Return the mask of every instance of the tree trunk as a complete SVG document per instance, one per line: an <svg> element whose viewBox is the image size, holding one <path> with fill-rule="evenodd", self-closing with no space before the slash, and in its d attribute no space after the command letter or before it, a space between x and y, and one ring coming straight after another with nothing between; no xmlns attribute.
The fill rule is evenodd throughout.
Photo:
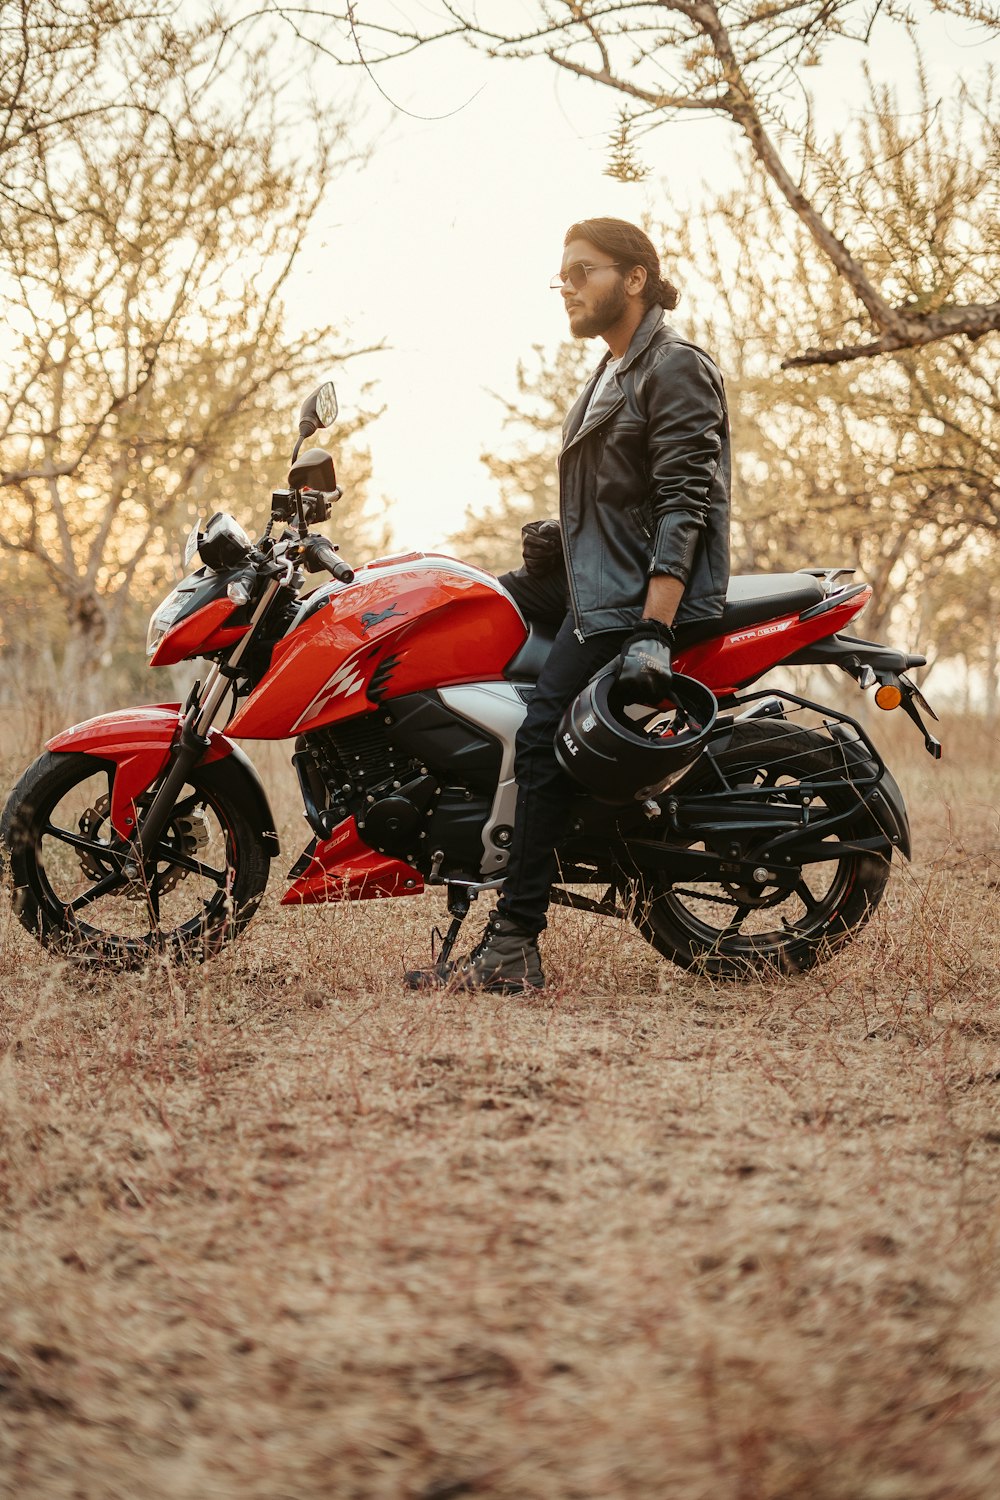
<svg viewBox="0 0 1000 1500"><path fill-rule="evenodd" d="M984 678L984 709L987 720L990 724L996 723L1000 709L1000 649L998 645L997 633L1000 628L1000 614L997 593L991 590L986 618Z"/></svg>
<svg viewBox="0 0 1000 1500"><path fill-rule="evenodd" d="M84 596L74 601L69 617L69 630L65 645L59 683L60 705L66 722L72 722L97 713L106 706L105 682L106 652L108 644L107 622L101 603L93 596Z"/></svg>

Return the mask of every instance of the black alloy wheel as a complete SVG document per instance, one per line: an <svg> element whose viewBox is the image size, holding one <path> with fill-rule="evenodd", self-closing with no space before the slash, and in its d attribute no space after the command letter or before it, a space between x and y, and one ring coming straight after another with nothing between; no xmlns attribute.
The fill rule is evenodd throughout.
<svg viewBox="0 0 1000 1500"><path fill-rule="evenodd" d="M161 953L178 962L198 962L217 953L251 918L266 887L270 861L223 760L191 771L152 859L140 868L114 830L109 815L115 765L82 754L45 752L26 771L9 796L0 825L0 838L7 856L15 910L22 924L44 945L84 963L134 970Z"/></svg>
<svg viewBox="0 0 1000 1500"><path fill-rule="evenodd" d="M805 971L853 938L879 905L888 879L891 854L854 851L832 860L803 864L793 890L766 883L749 885L661 880L650 874L622 873L619 886L631 919L656 950L679 965L718 978L735 979ZM801 783L816 783L809 822L814 823L826 813L854 812L825 837L826 842L844 842L880 832L849 779L840 748L825 735L777 720L736 725L729 746L714 757L731 786L765 788L765 799L771 806L797 806ZM719 790L719 780L710 764L703 762L684 786L683 796L703 796ZM674 834L665 844L725 854L727 850L709 836L681 843ZM744 847L744 858L754 858L753 847Z"/></svg>

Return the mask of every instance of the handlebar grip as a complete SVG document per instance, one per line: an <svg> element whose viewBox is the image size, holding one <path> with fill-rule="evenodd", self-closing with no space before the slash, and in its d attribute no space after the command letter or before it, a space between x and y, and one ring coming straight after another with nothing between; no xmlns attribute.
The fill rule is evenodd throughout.
<svg viewBox="0 0 1000 1500"><path fill-rule="evenodd" d="M339 558L333 546L324 538L312 537L309 543L309 554L312 561L329 572L334 579L344 584L349 584L354 580L355 574L353 569Z"/></svg>

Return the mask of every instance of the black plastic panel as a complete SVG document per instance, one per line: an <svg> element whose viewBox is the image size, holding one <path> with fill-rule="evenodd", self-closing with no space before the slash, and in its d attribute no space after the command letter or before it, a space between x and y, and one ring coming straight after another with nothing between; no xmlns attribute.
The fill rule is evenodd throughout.
<svg viewBox="0 0 1000 1500"><path fill-rule="evenodd" d="M441 870L441 875L475 880L480 877L483 855L482 831L491 809L491 799L485 796L474 796L468 801L464 788L446 787L442 791L430 822L426 846L429 851L439 849L445 852L445 860Z"/></svg>
<svg viewBox="0 0 1000 1500"><path fill-rule="evenodd" d="M497 738L474 725L448 708L433 690L390 699L381 705L380 718L393 721L384 725L388 737L407 756L426 766L441 779L453 784L460 782L492 794L499 778L503 748Z"/></svg>
<svg viewBox="0 0 1000 1500"><path fill-rule="evenodd" d="M829 665L840 666L854 675L861 666L870 665L874 670L898 673L926 664L926 657L902 652L897 649L838 632L802 648L787 659L787 665Z"/></svg>

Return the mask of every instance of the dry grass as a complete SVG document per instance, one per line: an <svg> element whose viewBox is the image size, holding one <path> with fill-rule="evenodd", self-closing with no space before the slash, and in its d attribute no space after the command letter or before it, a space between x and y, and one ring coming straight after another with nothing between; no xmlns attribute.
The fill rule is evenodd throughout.
<svg viewBox="0 0 1000 1500"><path fill-rule="evenodd" d="M558 910L545 951L553 989L529 1000L404 995L397 981L405 960L423 956L439 897L288 914L276 908L281 870L259 918L232 952L202 971L91 980L46 957L2 915L0 932L5 1052L0 1075L4 1174L0 1250L0 1492L28 1500L190 1500L337 1497L677 1497L681 1500L992 1500L1000 1491L1000 1292L998 1286L1000 838L988 746L951 732L966 757L934 768L908 731L892 760L912 804L919 861L899 874L865 941L814 974L766 985L718 987L661 964L632 931ZM288 864L303 839L289 819Z"/></svg>

